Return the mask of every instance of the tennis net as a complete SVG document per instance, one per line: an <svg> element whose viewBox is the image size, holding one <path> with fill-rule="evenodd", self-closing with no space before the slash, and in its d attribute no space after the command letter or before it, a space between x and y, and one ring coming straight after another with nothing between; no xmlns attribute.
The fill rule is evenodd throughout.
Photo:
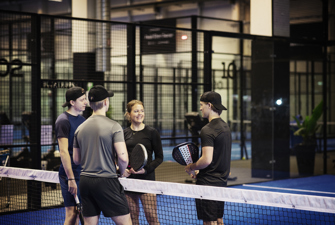
<svg viewBox="0 0 335 225"><path fill-rule="evenodd" d="M335 224L335 198L322 196L293 194L274 192L250 190L235 188L225 188L165 182L150 181L121 178L120 181L126 191L132 194L147 193L156 198L156 206L147 201L143 206L140 202L139 224L148 224L144 211L145 207L152 211L157 206L157 214L160 224L202 224L202 220L198 220L197 215L195 199L225 201L223 220L224 224L323 224ZM0 214L0 224L64 224L65 212L57 172L50 171L5 167L0 167L0 201L1 205ZM113 224L111 219L101 216L98 224Z"/></svg>

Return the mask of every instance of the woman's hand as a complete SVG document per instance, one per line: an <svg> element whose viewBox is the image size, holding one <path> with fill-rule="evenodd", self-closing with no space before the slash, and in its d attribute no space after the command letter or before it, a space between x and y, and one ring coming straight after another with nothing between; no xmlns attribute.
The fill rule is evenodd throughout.
<svg viewBox="0 0 335 225"><path fill-rule="evenodd" d="M144 168L143 168L140 170L136 172L132 167L130 170L130 172L133 174L145 174L145 172L146 172Z"/></svg>

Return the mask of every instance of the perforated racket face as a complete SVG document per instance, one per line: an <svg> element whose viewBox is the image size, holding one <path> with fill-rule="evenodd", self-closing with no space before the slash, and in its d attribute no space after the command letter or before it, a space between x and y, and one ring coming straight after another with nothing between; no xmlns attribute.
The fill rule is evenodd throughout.
<svg viewBox="0 0 335 225"><path fill-rule="evenodd" d="M129 157L129 163L130 167L137 171L141 169L146 165L147 161L147 152L145 146L141 144L137 144L133 149Z"/></svg>
<svg viewBox="0 0 335 225"><path fill-rule="evenodd" d="M184 159L186 164L189 165L187 164L193 163L193 162L190 151L188 145L183 145L185 146L180 146L179 149L180 153L181 152L183 159Z"/></svg>
<svg viewBox="0 0 335 225"><path fill-rule="evenodd" d="M188 142L177 145L173 150L172 155L175 161L182 165L187 165L191 163L196 162L199 158L199 150L197 146L194 143Z"/></svg>

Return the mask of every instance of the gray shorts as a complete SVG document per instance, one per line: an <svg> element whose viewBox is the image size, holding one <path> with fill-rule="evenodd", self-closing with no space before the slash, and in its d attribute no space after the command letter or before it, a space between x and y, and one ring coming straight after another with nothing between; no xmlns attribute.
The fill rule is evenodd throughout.
<svg viewBox="0 0 335 225"><path fill-rule="evenodd" d="M81 194L82 203L83 209L83 215L86 217L90 217L100 215L102 211L105 217L111 217L125 215L129 213L129 209L126 197L125 196L124 189L117 178L105 178L93 177L81 176L79 186Z"/></svg>

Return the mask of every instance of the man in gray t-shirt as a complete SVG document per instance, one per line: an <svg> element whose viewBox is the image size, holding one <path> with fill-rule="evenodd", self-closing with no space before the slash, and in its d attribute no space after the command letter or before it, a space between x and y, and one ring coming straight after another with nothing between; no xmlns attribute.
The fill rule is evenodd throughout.
<svg viewBox="0 0 335 225"><path fill-rule="evenodd" d="M122 128L120 124L102 115L93 115L87 119L87 122L82 124L82 126L79 126L75 133L75 140L74 147L78 147L78 149L80 145L81 163L82 168L81 175L83 176L96 177L117 178L116 163L116 151L114 145L114 143L124 142L124 137Z"/></svg>
<svg viewBox="0 0 335 225"><path fill-rule="evenodd" d="M129 209L123 188L118 179L117 172L117 166L121 175L123 174L128 164L128 156L122 128L118 123L106 117L106 113L109 107L109 97L113 96L113 92L108 92L102 85L96 85L89 90L88 98L94 114L78 127L74 134L73 153L73 159L76 164L82 166L79 187L81 194L85 224L97 224L99 219L100 214L102 211L105 217L110 217L117 224L131 224Z"/></svg>

